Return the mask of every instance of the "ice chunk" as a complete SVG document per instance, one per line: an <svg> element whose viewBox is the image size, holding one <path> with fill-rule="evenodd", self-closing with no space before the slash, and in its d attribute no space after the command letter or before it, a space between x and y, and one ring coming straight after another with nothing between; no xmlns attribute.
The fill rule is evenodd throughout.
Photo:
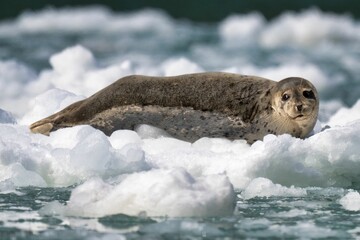
<svg viewBox="0 0 360 240"><path fill-rule="evenodd" d="M200 72L203 72L203 69L199 66L196 63L192 62L186 58L182 57L183 58L175 59L171 59L163 63L162 67L165 76L172 76L184 74Z"/></svg>
<svg viewBox="0 0 360 240"><path fill-rule="evenodd" d="M63 205L58 201L53 201L51 202L46 204L38 211L40 216L63 216L64 214L64 209L65 211L64 205Z"/></svg>
<svg viewBox="0 0 360 240"><path fill-rule="evenodd" d="M11 113L8 112L1 109L0 110L0 124L3 123L3 124L6 123L15 124L16 122L15 118L13 117Z"/></svg>
<svg viewBox="0 0 360 240"><path fill-rule="evenodd" d="M36 75L34 71L28 67L23 64L13 60L6 61L0 61L0 89L2 90L2 94L0 95L0 99L16 97L19 97L19 95L23 94L23 90L26 86L26 84L35 79Z"/></svg>
<svg viewBox="0 0 360 240"><path fill-rule="evenodd" d="M61 52L54 55L50 57L50 63L56 73L64 73L69 72L74 74L78 74L82 72L90 69L94 67L95 63L95 59L91 52L87 49L79 45L66 49Z"/></svg>
<svg viewBox="0 0 360 240"><path fill-rule="evenodd" d="M52 68L54 69L42 71L38 79L33 84L43 83L41 85L51 84L54 87L74 92L75 94L88 96L116 81L118 79L124 76L133 74L131 62L127 60L107 67L102 68L98 67L92 52L86 48L80 45L66 48L62 51L51 56L50 61Z"/></svg>
<svg viewBox="0 0 360 240"><path fill-rule="evenodd" d="M156 138L165 137L171 137L165 130L152 126L144 124L141 124L135 128L135 130L142 139Z"/></svg>
<svg viewBox="0 0 360 240"><path fill-rule="evenodd" d="M116 149L120 149L129 144L135 145L139 145L142 144L142 141L140 137L136 132L129 130L120 130L113 132L109 138L109 142L110 141L112 146Z"/></svg>
<svg viewBox="0 0 360 240"><path fill-rule="evenodd" d="M340 111L338 110L344 107L344 105L338 100L332 100L330 101L320 101L319 114L319 119L323 124L328 123L330 118L337 112Z"/></svg>
<svg viewBox="0 0 360 240"><path fill-rule="evenodd" d="M58 9L48 8L38 11L27 11L19 16L16 20L8 23L0 27L0 33L7 34L36 33L69 32L67 33L84 32L92 32L96 31L107 32L133 32L156 31L162 32L165 31L171 31L172 25L169 17L164 12L157 10L146 9L135 13L121 13L115 14L105 7L97 6L88 6L90 7L72 8L64 8Z"/></svg>
<svg viewBox="0 0 360 240"><path fill-rule="evenodd" d="M274 224L269 227L269 230L275 232L281 236L293 236L294 238L305 239L309 239L316 238L320 239L333 238L342 238L344 237L337 232L337 231L327 228L319 226L314 221L310 220L311 221L299 221L294 225L290 226Z"/></svg>
<svg viewBox="0 0 360 240"><path fill-rule="evenodd" d="M334 14L327 13L323 13L319 10L315 9L311 9L299 13L287 12L276 19L266 28L262 34L260 41L263 46L272 48L275 47L291 46L295 45L296 46L309 47L321 43L335 41L359 40L358 27L355 21L350 17L346 15L339 16Z"/></svg>
<svg viewBox="0 0 360 240"><path fill-rule="evenodd" d="M261 14L257 13L251 13L246 15L232 15L228 17L222 22L220 23L219 28L219 33L223 40L227 43L236 46L240 46L250 42L256 41L258 35L261 31L265 24L265 19Z"/></svg>
<svg viewBox="0 0 360 240"><path fill-rule="evenodd" d="M360 196L359 192L355 191L352 191L348 193L343 197L339 200L340 204L347 210L352 211L360 211Z"/></svg>
<svg viewBox="0 0 360 240"><path fill-rule="evenodd" d="M350 126L339 128L332 128L314 135L304 140L293 138L288 135L284 135L277 137L269 135L265 137L264 141L255 143L251 148L256 148L256 152L260 153L262 151L262 157L256 157L257 165L251 171L255 171L254 175L264 177L281 184L287 186L293 185L298 186L348 186L357 185L360 181L359 175L357 173L360 166L359 149L357 145L359 142L359 122Z"/></svg>
<svg viewBox="0 0 360 240"><path fill-rule="evenodd" d="M101 216L120 213L131 215L137 215L145 211L148 216L169 216L173 217L188 216L222 216L232 214L235 204L235 194L232 186L225 175L211 175L198 178L194 178L184 170L179 169L165 170L160 169L158 170L152 170L148 172L134 173L127 176L120 183L113 185L109 184L98 178L89 180L77 187L73 190L69 201L66 207L67 214L77 216Z"/></svg>
<svg viewBox="0 0 360 240"><path fill-rule="evenodd" d="M250 199L256 197L265 197L278 196L293 197L306 196L306 190L301 188L296 188L292 185L290 188L282 186L279 184L274 184L271 180L264 178L255 178L255 179L250 182L250 183L241 194L241 196L245 199Z"/></svg>
<svg viewBox="0 0 360 240"><path fill-rule="evenodd" d="M305 215L309 214L308 211L307 211L303 209L292 209L288 211L277 212L273 212L269 214L266 215L269 216L274 217L289 218L293 218L301 216L305 216Z"/></svg>
<svg viewBox="0 0 360 240"><path fill-rule="evenodd" d="M33 171L27 170L24 168L22 164L18 163L14 163L8 166L2 166L0 169L0 182L6 181L6 180L11 182L12 183L16 186L20 187L29 186L33 186L46 187L47 185L43 178L40 175Z"/></svg>
<svg viewBox="0 0 360 240"><path fill-rule="evenodd" d="M348 108L344 107L339 109L335 114L331 116L327 124L331 126L337 126L335 125L343 126L352 122L360 120L360 100L359 100L350 108Z"/></svg>
<svg viewBox="0 0 360 240"><path fill-rule="evenodd" d="M19 123L28 125L36 121L58 112L72 103L79 101L84 99L84 97L76 95L67 91L58 89L55 88L47 91L44 93L39 95L30 101L31 109L28 113L24 115Z"/></svg>
<svg viewBox="0 0 360 240"><path fill-rule="evenodd" d="M259 76L270 79L275 81L279 81L286 78L291 77L301 77L306 79L310 81L319 91L326 88L330 85L338 84L340 81L330 77L326 74L317 66L313 64L309 63L304 63L288 62L272 67L258 68L257 66L249 65L245 65L238 69L237 68L233 69L233 72L242 74Z"/></svg>
<svg viewBox="0 0 360 240"><path fill-rule="evenodd" d="M29 86L37 77L35 72L30 68L24 64L20 62L14 60L0 61L0 87L1 91L0 98L0 105L1 107L9 110L16 115L21 115L27 108L27 101L32 92L29 88ZM38 89L33 90L39 94Z"/></svg>
<svg viewBox="0 0 360 240"><path fill-rule="evenodd" d="M81 180L85 180L94 176L99 176L105 178L116 176L124 173L141 171L150 169L148 165L145 161L143 151L139 148L130 146L119 149L114 149L111 144L108 137L100 131L86 125L69 128L61 129L51 134L51 137L48 143L51 144L54 149L52 154L56 159L62 163L62 168L76 177Z"/></svg>
<svg viewBox="0 0 360 240"><path fill-rule="evenodd" d="M78 126L71 128L61 129L55 132L51 133L50 137L37 134L31 134L26 126L10 125L0 124L0 169L2 169L0 176L0 181L9 181L13 182L15 186L31 185L32 186L67 186L84 181L92 177L97 176L106 179L113 177L116 178L125 173L130 173L147 170L151 167L146 163L143 150L139 146L129 144L119 149L114 149L110 143L108 137L101 132L89 126ZM32 178L32 182L27 180Z"/></svg>
<svg viewBox="0 0 360 240"><path fill-rule="evenodd" d="M166 221L161 221L157 223L153 224L145 225L140 227L140 231L149 234L156 234L169 235L173 236L175 232L176 233L181 233L181 235L190 235L195 237L204 238L223 238L226 234L220 226L207 224L201 222L201 223L195 220L185 219L187 220L179 219L169 219Z"/></svg>

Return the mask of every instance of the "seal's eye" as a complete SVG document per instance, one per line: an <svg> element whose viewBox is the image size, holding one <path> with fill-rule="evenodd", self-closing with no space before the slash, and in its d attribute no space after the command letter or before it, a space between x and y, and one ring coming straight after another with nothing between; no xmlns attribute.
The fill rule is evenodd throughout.
<svg viewBox="0 0 360 240"><path fill-rule="evenodd" d="M313 91L311 90L307 91L303 91L303 96L308 99L315 99L315 96Z"/></svg>
<svg viewBox="0 0 360 240"><path fill-rule="evenodd" d="M289 95L285 93L285 94L282 95L282 101L286 101L291 97Z"/></svg>

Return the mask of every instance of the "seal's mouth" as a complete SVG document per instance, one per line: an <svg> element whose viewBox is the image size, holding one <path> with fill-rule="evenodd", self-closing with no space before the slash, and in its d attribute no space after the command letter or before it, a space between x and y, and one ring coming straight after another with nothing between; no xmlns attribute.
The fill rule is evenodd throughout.
<svg viewBox="0 0 360 240"><path fill-rule="evenodd" d="M300 119L306 117L302 114L298 115L295 117L293 118L296 119Z"/></svg>

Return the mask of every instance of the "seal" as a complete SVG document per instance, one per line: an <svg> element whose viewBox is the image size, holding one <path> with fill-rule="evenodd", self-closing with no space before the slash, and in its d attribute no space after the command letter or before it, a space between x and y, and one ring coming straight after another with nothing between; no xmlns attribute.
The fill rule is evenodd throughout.
<svg viewBox="0 0 360 240"><path fill-rule="evenodd" d="M314 86L307 80L297 77L286 78L278 82L259 77L217 72L209 72L167 77L157 77L134 75L124 77L86 99L72 104L60 111L48 117L34 123L30 127L32 132L48 135L53 131L62 128L85 124L91 125L109 135L116 130L123 129L134 130L139 124L147 124L163 129L172 136L180 139L193 142L202 137L222 137L230 139L245 139L249 144L261 139L268 134L290 134L295 137L304 138L311 132L316 122L319 108L318 94Z"/></svg>

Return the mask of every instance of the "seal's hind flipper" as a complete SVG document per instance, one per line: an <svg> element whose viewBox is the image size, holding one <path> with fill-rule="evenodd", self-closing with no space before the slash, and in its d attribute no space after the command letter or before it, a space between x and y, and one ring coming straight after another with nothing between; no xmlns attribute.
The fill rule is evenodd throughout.
<svg viewBox="0 0 360 240"><path fill-rule="evenodd" d="M53 128L53 124L49 122L39 121L34 123L30 126L30 129L32 133L36 133L43 134L49 136L50 132Z"/></svg>
<svg viewBox="0 0 360 240"><path fill-rule="evenodd" d="M82 105L84 101L83 100L74 103L68 106L62 110L41 120L37 121L30 125L30 129L32 133L38 133L43 134L49 136L51 131L55 131L61 128L71 127L77 125L81 124L81 118L82 116L80 111L79 113L79 109ZM75 114L80 113L77 115Z"/></svg>

